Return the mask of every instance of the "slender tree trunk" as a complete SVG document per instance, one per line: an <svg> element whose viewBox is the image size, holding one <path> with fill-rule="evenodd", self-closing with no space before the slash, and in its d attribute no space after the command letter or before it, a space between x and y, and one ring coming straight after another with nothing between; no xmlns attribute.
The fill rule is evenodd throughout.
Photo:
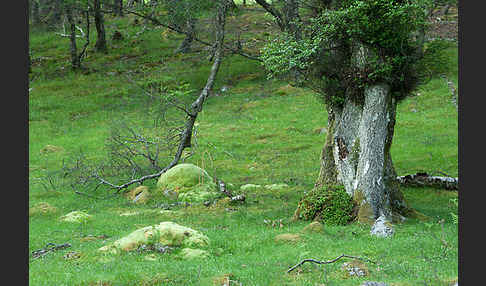
<svg viewBox="0 0 486 286"><path fill-rule="evenodd" d="M41 17L46 17L48 14L51 8L48 0L39 0L39 12Z"/></svg>
<svg viewBox="0 0 486 286"><path fill-rule="evenodd" d="M71 61L71 65L73 70L76 70L80 68L80 59L78 56L76 42L76 30L72 6L68 4L65 10L67 19L69 24L70 32L70 45Z"/></svg>
<svg viewBox="0 0 486 286"><path fill-rule="evenodd" d="M114 15L117 16L122 17L124 16L123 11L123 0L114 0Z"/></svg>
<svg viewBox="0 0 486 286"><path fill-rule="evenodd" d="M32 7L31 5L32 13L32 23L35 27L35 25L39 25L41 21L40 19L39 8L39 4L37 0L32 0Z"/></svg>
<svg viewBox="0 0 486 286"><path fill-rule="evenodd" d="M180 45L176 50L175 53L186 53L190 52L191 48L191 45L193 41L195 33L196 19L191 17L186 21L186 29L184 29L188 32L182 43Z"/></svg>
<svg viewBox="0 0 486 286"><path fill-rule="evenodd" d="M28 73L32 73L31 62L31 55L29 50L28 52Z"/></svg>
<svg viewBox="0 0 486 286"><path fill-rule="evenodd" d="M283 8L284 22L285 30L289 32L296 40L300 40L301 38L301 32L299 27L297 24L300 19L299 13L298 8L299 10L299 1L297 0L286 0Z"/></svg>
<svg viewBox="0 0 486 286"><path fill-rule="evenodd" d="M95 44L96 51L101 52L106 52L107 50L106 36L105 32L104 23L104 17L102 12L101 11L101 5L100 0L94 0L94 14L95 24L97 32L97 40Z"/></svg>
<svg viewBox="0 0 486 286"><path fill-rule="evenodd" d="M54 24L58 24L61 22L62 14L62 0L53 0L53 12L52 23Z"/></svg>

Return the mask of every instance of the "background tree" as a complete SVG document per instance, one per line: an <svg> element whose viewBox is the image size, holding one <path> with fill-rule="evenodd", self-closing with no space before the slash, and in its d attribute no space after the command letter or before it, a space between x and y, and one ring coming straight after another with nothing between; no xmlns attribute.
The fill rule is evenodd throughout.
<svg viewBox="0 0 486 286"><path fill-rule="evenodd" d="M100 10L102 9L101 0L93 0L93 7L95 23L97 34L97 40L95 45L96 51L101 52L107 52L107 46L105 29L104 24L104 16L102 11Z"/></svg>
<svg viewBox="0 0 486 286"><path fill-rule="evenodd" d="M424 2L414 1L384 0L370 1L354 0L342 1L314 1L313 12L308 20L309 24L299 40L290 33L278 37L263 50L264 66L275 75L287 73L294 69L300 70L303 83L317 91L325 101L328 114L327 138L322 152L320 172L312 192L319 192L337 185L342 185L355 202L358 221L371 222L382 216L389 220L395 215L411 215L413 211L406 202L396 180L396 174L390 152L395 124L397 102L410 94L420 80L420 57L417 53L422 44L415 35L425 25L426 17ZM302 205L298 206L295 217L299 217Z"/></svg>
<svg viewBox="0 0 486 286"><path fill-rule="evenodd" d="M290 33L294 38L299 39L300 37L300 32L299 23L300 19L299 12L299 2L302 1L294 0L280 0L269 2L265 0L256 0L254 1L262 7L273 16L274 16L275 20L281 31Z"/></svg>
<svg viewBox="0 0 486 286"><path fill-rule="evenodd" d="M89 10L89 6L84 6L81 4L87 4L75 1L66 1L64 4L64 9L69 28L70 49L71 59L71 66L73 70L77 70L81 68L81 62L86 53L87 48L90 42L90 27ZM86 22L86 31L85 35L86 39L81 52L78 53L78 50L76 40L77 37L76 32L76 22L77 22L76 18L78 13L82 14Z"/></svg>
<svg viewBox="0 0 486 286"><path fill-rule="evenodd" d="M114 0L114 9L113 9L115 17L116 16L122 17L124 16L123 9L123 0Z"/></svg>

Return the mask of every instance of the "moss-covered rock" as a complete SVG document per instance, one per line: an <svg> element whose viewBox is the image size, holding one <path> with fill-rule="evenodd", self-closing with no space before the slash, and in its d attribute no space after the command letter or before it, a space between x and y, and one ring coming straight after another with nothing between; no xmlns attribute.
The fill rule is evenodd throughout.
<svg viewBox="0 0 486 286"><path fill-rule="evenodd" d="M243 191L253 191L263 188L261 185L255 184L247 184L240 186L240 190Z"/></svg>
<svg viewBox="0 0 486 286"><path fill-rule="evenodd" d="M65 215L60 218L61 221L69 222L82 223L87 221L92 218L92 216L84 212L80 211L74 211Z"/></svg>
<svg viewBox="0 0 486 286"><path fill-rule="evenodd" d="M46 154L51 153L60 152L64 151L64 148L62 147L51 145L47 145L41 149L40 152L42 154Z"/></svg>
<svg viewBox="0 0 486 286"><path fill-rule="evenodd" d="M174 198L170 194L174 194L177 199L181 201L193 203L200 203L213 200L220 196L217 186L212 177L204 170L195 165L183 163L175 166L159 177L156 188L153 193L155 199L161 198Z"/></svg>
<svg viewBox="0 0 486 286"><path fill-rule="evenodd" d="M273 239L277 242L290 243L295 243L300 241L301 240L301 236L299 234L285 233L283 234L278 235Z"/></svg>
<svg viewBox="0 0 486 286"><path fill-rule="evenodd" d="M187 248L183 248L179 254L179 258L186 260L199 259L206 258L210 256L209 252L205 250L199 249Z"/></svg>
<svg viewBox="0 0 486 286"><path fill-rule="evenodd" d="M166 246L177 247L205 247L209 245L209 238L201 233L197 231L187 227L179 225L173 222L168 221L166 222L162 222L157 225L144 227L136 230L124 237L116 241L110 246L106 246L98 250L103 251L111 251L116 253L113 248L125 251L131 251L137 249L140 245L144 244L159 243Z"/></svg>
<svg viewBox="0 0 486 286"><path fill-rule="evenodd" d="M274 184L264 185L265 189L272 191L277 191L285 189L289 187L287 184L283 183L279 184Z"/></svg>
<svg viewBox="0 0 486 286"><path fill-rule="evenodd" d="M322 224L320 222L316 221L315 221L311 223L310 224L303 228L303 232L310 233L319 233L323 232L324 229Z"/></svg>
<svg viewBox="0 0 486 286"><path fill-rule="evenodd" d="M29 216L41 215L45 215L50 214L57 212L57 208L51 205L46 202L40 202L29 208Z"/></svg>

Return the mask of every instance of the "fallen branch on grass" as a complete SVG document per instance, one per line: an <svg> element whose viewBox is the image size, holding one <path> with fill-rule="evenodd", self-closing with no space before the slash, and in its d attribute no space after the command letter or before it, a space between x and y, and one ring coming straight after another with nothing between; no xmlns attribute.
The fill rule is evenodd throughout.
<svg viewBox="0 0 486 286"><path fill-rule="evenodd" d="M226 189L226 185L225 184L222 180L218 179L217 182L219 189L221 192L231 199L231 201L245 201L245 199L246 199L244 195L238 195L234 196L230 191Z"/></svg>
<svg viewBox="0 0 486 286"><path fill-rule="evenodd" d="M45 248L40 249L32 252L32 257L35 259L42 257L46 255L51 252L66 248L71 247L71 244L69 243L60 244L58 245L53 243L49 243L47 244L46 244ZM48 247L51 246L52 244L52 247Z"/></svg>
<svg viewBox="0 0 486 286"><path fill-rule="evenodd" d="M299 263L287 270L287 273L289 273L295 269L296 268L302 265L307 262L310 262L318 264L328 264L333 263L341 259L342 258L350 258L365 261L367 261L374 264L375 262L372 261L368 259L342 254L336 258L328 261L320 261L313 259L305 259L303 260Z"/></svg>
<svg viewBox="0 0 486 286"><path fill-rule="evenodd" d="M424 172L418 173L410 175L400 176L396 177L399 183L405 186L419 187L423 187L423 186L443 189L450 190L458 190L458 178L450 177L432 176Z"/></svg>
<svg viewBox="0 0 486 286"><path fill-rule="evenodd" d="M226 12L228 7L226 1L221 1L221 5L218 10L217 17L215 51L214 61L208 78L205 86L202 90L198 98L191 104L190 108L186 109L185 111L187 118L184 128L180 134L180 139L176 153L172 161L167 166L156 173L143 176L139 178L131 180L123 184L119 185L114 184L106 180L97 174L93 174L99 183L110 187L116 189L116 193L118 193L132 184L141 183L146 180L160 177L164 173L176 165L177 165L183 153L184 149L191 146L191 139L195 122L198 115L202 110L202 107L205 101L208 97L213 86L223 57L224 39L224 31Z"/></svg>

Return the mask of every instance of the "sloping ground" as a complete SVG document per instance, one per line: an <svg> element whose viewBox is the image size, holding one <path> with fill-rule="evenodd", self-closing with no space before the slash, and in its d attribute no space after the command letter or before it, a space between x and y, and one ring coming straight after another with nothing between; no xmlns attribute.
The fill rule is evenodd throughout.
<svg viewBox="0 0 486 286"><path fill-rule="evenodd" d="M451 7L447 15L444 15L442 7L433 12L429 19L431 26L427 34L427 39L434 39L438 38L452 40L458 40L458 13L457 8Z"/></svg>
<svg viewBox="0 0 486 286"><path fill-rule="evenodd" d="M127 41L111 45L108 55L92 53L85 63L91 70L87 73L73 74L68 68L66 39L48 33L31 35L38 63L34 67L32 91L29 97L29 205L33 210L29 220L29 253L51 244L71 246L51 252L40 258L29 257L29 285L221 285L217 281L233 280L235 285L333 285L356 286L365 281L385 281L391 286L420 285L446 285L458 277L458 231L450 213L457 213L457 207L449 200L457 198L457 193L423 188L408 188L403 191L410 204L428 217L428 221L409 220L398 226L393 240L382 240L369 236L369 226L357 224L340 227L324 225L321 231L307 232L308 221L289 221L303 192L310 190L319 171L320 152L324 143L327 116L324 107L315 94L307 90L289 87L285 82L267 81L262 66L235 55L229 56L223 64L217 86L219 96L210 97L199 118L196 153L185 161L203 167L211 175L238 186L250 183L259 185L287 183L290 187L277 190L257 188L245 192L245 204L222 203L209 206L172 206L168 204L133 204L123 196L100 199L76 194L57 177L44 177L82 149L89 159L106 156L105 145L112 119L122 118L129 119L143 127L152 121L144 105L130 106L144 93L131 80L139 84L158 83L173 87L188 83L196 90L205 79L209 66L202 51L180 57L171 53L183 38L174 34L163 38L163 29L150 29L135 38L141 27L130 26L132 18L119 20L106 17L111 23L108 34L117 26L126 28ZM445 82L438 78L419 88L417 94L400 102L392 154L399 174L441 170L453 176L457 176L457 114ZM181 261L176 253L131 252L106 257L97 250L141 228L169 221L200 231L210 239L209 257L195 262ZM350 277L341 271L346 259L329 265L306 265L286 275L288 268L306 258L329 260L344 253L368 258L378 263L367 265L367 277ZM91 219L76 223L59 220L64 215L77 210L89 214ZM457 82L457 47L450 49L451 79ZM248 25L249 32L254 28L263 34L254 32L257 39L265 38L263 26ZM262 14L248 12L244 17L257 21ZM105 196L108 190L100 188L95 192L85 192L98 196ZM47 146L57 146L59 151L43 152ZM145 186L152 188L156 182L148 182ZM228 91L221 92L221 86L228 86ZM231 25L239 27L236 17Z"/></svg>

